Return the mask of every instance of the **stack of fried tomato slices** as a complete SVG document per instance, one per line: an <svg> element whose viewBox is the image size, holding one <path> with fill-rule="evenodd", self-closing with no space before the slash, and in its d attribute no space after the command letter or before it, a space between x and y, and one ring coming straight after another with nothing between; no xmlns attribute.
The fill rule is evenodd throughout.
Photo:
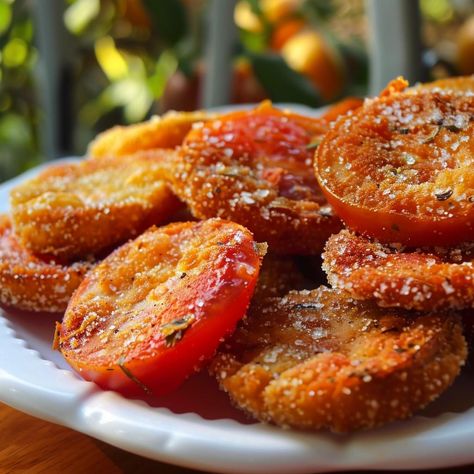
<svg viewBox="0 0 474 474"><path fill-rule="evenodd" d="M86 379L129 396L160 395L172 392L190 375L206 366L235 404L257 419L285 427L343 432L370 428L413 415L451 385L468 356L460 312L474 306L473 260L474 256L473 78L464 78L410 88L401 80L393 81L379 97L370 100L346 99L316 118L276 108L266 101L253 109L223 114L200 112L167 114L144 123L105 131L92 142L85 160L47 168L36 177L17 186L11 193L11 215L0 219L0 303L10 308L41 312L66 312L57 327L54 343L72 367ZM333 288L327 287L320 271L323 250L323 267Z"/></svg>
<svg viewBox="0 0 474 474"><path fill-rule="evenodd" d="M326 136L319 150L315 165L320 184L349 229L332 236L327 243L324 255L324 267L333 286L345 290L358 300L373 299L382 307L398 307L425 311L473 308L474 301L474 78L465 79L406 90L402 80L395 81L382 97L369 101L351 119L341 120Z"/></svg>
<svg viewBox="0 0 474 474"><path fill-rule="evenodd" d="M361 107L338 119L320 140L315 157L316 176L323 195L347 228L328 238L323 265L333 289L322 286L316 289L254 299L246 319L212 362L211 371L236 404L258 419L283 426L307 429L325 427L338 432L375 427L393 420L406 418L429 403L450 385L459 373L467 354L459 309L473 306L474 215L474 155L472 133L474 111L473 78L465 78L408 89L404 80L393 81L380 96L366 101Z"/></svg>

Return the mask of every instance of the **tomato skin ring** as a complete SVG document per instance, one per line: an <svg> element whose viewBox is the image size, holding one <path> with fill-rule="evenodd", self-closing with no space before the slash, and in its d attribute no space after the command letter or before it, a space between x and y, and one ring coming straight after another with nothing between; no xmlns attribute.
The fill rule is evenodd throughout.
<svg viewBox="0 0 474 474"><path fill-rule="evenodd" d="M464 216L462 219L458 217L451 219L440 219L436 221L428 221L418 217L392 212L386 213L373 210L366 207L355 207L341 199L324 186L321 179L319 179L320 186L323 191L328 202L338 217L351 229L369 238L375 236L382 242L389 243L400 243L404 245L416 247L420 246L435 245L445 246L456 245L465 241L474 240L474 209L471 215ZM410 228L410 235L406 236L403 231Z"/></svg>
<svg viewBox="0 0 474 474"><path fill-rule="evenodd" d="M400 243L410 246L456 245L474 238L474 185L473 158L474 142L472 138L473 127L474 98L467 92L433 89L394 91L368 101L351 116L342 117L325 136L316 153L315 170L319 185L329 204L351 230L386 243Z"/></svg>
<svg viewBox="0 0 474 474"><path fill-rule="evenodd" d="M333 104L323 114L320 118L329 124L335 121L342 116L346 114L351 113L363 105L363 100L359 98L355 97L348 97L334 104Z"/></svg>
<svg viewBox="0 0 474 474"><path fill-rule="evenodd" d="M162 395L173 391L190 375L201 367L214 353L222 339L228 336L245 313L256 284L262 255L248 230L234 223L217 219L202 222L171 224L162 228L153 228L115 251L91 272L72 298L61 326L59 340L61 350L68 363L86 379L94 382L104 389L115 390L129 396L137 396L145 394ZM127 258L136 248L153 249L153 240L179 237L181 232L184 236L184 251L178 258L179 268L190 268L187 277L174 276L165 280L161 286L147 286L146 299L137 300L139 305L136 313L127 314L136 306L114 306L113 298L98 300L96 309L90 295L107 285L109 276L113 282L117 267L129 264ZM165 325L182 319L184 314L192 312L193 316L190 323L174 342L167 340L162 329ZM212 241L202 254L194 256L191 244L187 247L186 239L191 235L201 233L203 239L208 235ZM82 325L89 314L98 314L97 323ZM112 329L112 324L125 332L116 337ZM124 275L125 286L116 291L126 291L129 274ZM103 343L99 343L100 334L109 334ZM132 332L139 323L139 333ZM132 338L131 344L123 343Z"/></svg>

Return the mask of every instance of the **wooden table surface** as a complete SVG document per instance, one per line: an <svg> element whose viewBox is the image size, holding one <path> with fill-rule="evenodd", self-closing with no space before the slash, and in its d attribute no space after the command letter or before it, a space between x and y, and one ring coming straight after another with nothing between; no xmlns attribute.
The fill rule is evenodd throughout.
<svg viewBox="0 0 474 474"><path fill-rule="evenodd" d="M5 405L0 403L0 474L23 473L67 474L96 473L117 474L121 473L130 474L154 473L165 474L197 474L198 471L168 465L143 458L113 447L90 437L66 428L43 421L24 414ZM474 465L460 468L445 470L431 470L428 472L462 474L474 473ZM403 474L410 473L403 470Z"/></svg>

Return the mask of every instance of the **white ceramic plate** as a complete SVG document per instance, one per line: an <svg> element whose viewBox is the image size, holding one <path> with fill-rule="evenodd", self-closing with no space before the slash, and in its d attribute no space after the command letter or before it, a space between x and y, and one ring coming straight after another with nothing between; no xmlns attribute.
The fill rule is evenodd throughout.
<svg viewBox="0 0 474 474"><path fill-rule="evenodd" d="M84 381L74 374L59 354L51 349L55 316L0 313L0 400L31 415L69 427L126 450L157 460L193 468L224 473L311 473L355 469L398 469L443 467L474 462L473 440L474 436L474 376L463 375L449 391L420 416L409 421L392 424L382 429L348 436L288 431L246 420L241 413L231 407L225 395L219 391L214 381L204 374L192 377L174 396L151 400L132 400L115 393L101 390L92 383ZM37 173L37 169L0 186L0 212L8 210L8 190L17 182Z"/></svg>

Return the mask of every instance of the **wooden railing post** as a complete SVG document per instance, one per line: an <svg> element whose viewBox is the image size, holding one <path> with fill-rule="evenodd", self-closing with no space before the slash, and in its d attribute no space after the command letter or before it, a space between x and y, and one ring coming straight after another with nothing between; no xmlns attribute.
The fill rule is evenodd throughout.
<svg viewBox="0 0 474 474"><path fill-rule="evenodd" d="M39 54L39 59L36 72L36 87L41 114L40 133L42 154L47 159L53 159L71 152L72 148L73 117L72 106L72 101L74 86L71 70L71 60L73 55L71 38L65 27L63 18L66 2L62 0L43 0L32 2L35 25L35 38Z"/></svg>
<svg viewBox="0 0 474 474"><path fill-rule="evenodd" d="M412 83L423 79L422 52L420 29L420 12L417 0L366 0L370 42L369 46L370 52L370 85L369 89L371 94L377 94L392 78L402 75Z"/></svg>
<svg viewBox="0 0 474 474"><path fill-rule="evenodd" d="M236 34L237 30L233 18L233 12L236 0L211 0L210 13L207 19L208 33L206 46L205 67L205 72L202 95L202 106L206 108L230 103L231 93L233 73L232 69L233 51L236 39Z"/></svg>

